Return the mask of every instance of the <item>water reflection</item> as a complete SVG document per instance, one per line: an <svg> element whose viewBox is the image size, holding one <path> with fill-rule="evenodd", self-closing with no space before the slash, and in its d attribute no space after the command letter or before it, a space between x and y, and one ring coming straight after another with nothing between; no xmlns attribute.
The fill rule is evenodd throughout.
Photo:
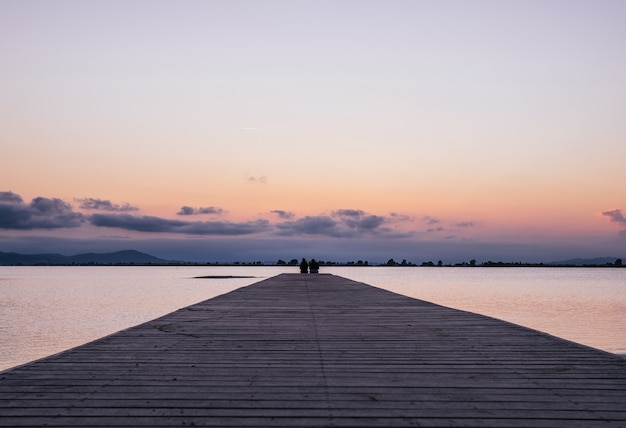
<svg viewBox="0 0 626 428"><path fill-rule="evenodd" d="M254 278L193 279L193 277L215 272L222 276L250 276L251 272L248 268L166 267L149 267L0 267L0 370L62 351L126 328L145 322L186 306L208 299L285 271L279 268L256 268Z"/></svg>
<svg viewBox="0 0 626 428"><path fill-rule="evenodd" d="M335 268L334 273L409 296L450 307L487 315L546 332L553 335L615 353L626 354L626 269L577 268L573 269L549 268L373 268L365 269Z"/></svg>

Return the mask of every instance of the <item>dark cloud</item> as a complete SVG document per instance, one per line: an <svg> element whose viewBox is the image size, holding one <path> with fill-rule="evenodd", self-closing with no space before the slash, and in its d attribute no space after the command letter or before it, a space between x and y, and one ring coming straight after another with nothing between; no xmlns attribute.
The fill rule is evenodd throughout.
<svg viewBox="0 0 626 428"><path fill-rule="evenodd" d="M471 221L463 221L465 222L460 222L455 225L458 227L473 227L477 224L475 222Z"/></svg>
<svg viewBox="0 0 626 428"><path fill-rule="evenodd" d="M10 191L4 191L0 192L0 203L13 203L18 204L23 202L23 200L21 196L14 193Z"/></svg>
<svg viewBox="0 0 626 428"><path fill-rule="evenodd" d="M442 227L438 227L436 228L431 228L427 229L427 233L441 232L445 229Z"/></svg>
<svg viewBox="0 0 626 428"><path fill-rule="evenodd" d="M338 222L328 216L306 216L306 217L292 221L277 224L276 226L282 235L296 235L300 234L311 235L320 235L337 237L342 236L342 232L338 229Z"/></svg>
<svg viewBox="0 0 626 428"><path fill-rule="evenodd" d="M278 215L280 218L285 219L290 219L294 217L296 215L292 212L281 210L272 210L271 213Z"/></svg>
<svg viewBox="0 0 626 428"><path fill-rule="evenodd" d="M385 222L385 218L381 216L366 214L363 210L345 209L341 209L333 212L333 216L340 218L342 224L351 229L361 232L373 231L377 229Z"/></svg>
<svg viewBox="0 0 626 428"><path fill-rule="evenodd" d="M195 215L195 209L191 207L187 206L183 206L179 212L178 211L177 215Z"/></svg>
<svg viewBox="0 0 626 428"><path fill-rule="evenodd" d="M373 230L377 229L385 222L385 218L381 216L373 215L366 215L362 217L357 221L353 223L355 227L360 230Z"/></svg>
<svg viewBox="0 0 626 428"><path fill-rule="evenodd" d="M202 207L196 208L187 206L183 206L177 214L181 216L198 215L208 214L215 215L220 215L225 211L221 208L217 207Z"/></svg>
<svg viewBox="0 0 626 428"><path fill-rule="evenodd" d="M90 217L91 224L100 227L109 227L142 232L165 233L174 233L200 235L245 235L259 233L265 231L269 228L269 222L262 220L241 223L219 222L215 221L211 222L195 222L167 219L150 216L134 216L126 214L95 214Z"/></svg>
<svg viewBox="0 0 626 428"><path fill-rule="evenodd" d="M215 214L219 215L223 213L225 211L221 208L217 207L201 207L196 209L197 214Z"/></svg>
<svg viewBox="0 0 626 428"><path fill-rule="evenodd" d="M402 222L411 221L412 219L411 217L406 215L393 212L389 215L390 220L394 221L395 222Z"/></svg>
<svg viewBox="0 0 626 428"><path fill-rule="evenodd" d="M57 198L50 198L38 197L33 199L30 204L26 204L20 196L12 192L0 192L0 228L5 229L16 229L20 230L41 229L51 229L77 227L84 222L84 217L81 213L74 212L71 205Z"/></svg>
<svg viewBox="0 0 626 428"><path fill-rule="evenodd" d="M333 212L333 215L343 217L353 217L358 218L364 215L365 214L362 210L346 209L340 209Z"/></svg>
<svg viewBox="0 0 626 428"><path fill-rule="evenodd" d="M369 214L361 210L349 209L341 209L332 212L332 215L308 216L297 220L280 223L276 225L280 234L289 236L302 234L307 235L315 235L333 237L356 237L364 235L374 236L375 235L400 238L408 236L408 234L397 232L387 227L383 227L385 223L392 222L397 220L381 216Z"/></svg>
<svg viewBox="0 0 626 428"><path fill-rule="evenodd" d="M119 204L113 204L110 200L106 200L94 198L77 198L76 201L80 203L79 208L89 210L94 210L111 211L118 212L137 211L138 207L133 206L127 203Z"/></svg>
<svg viewBox="0 0 626 428"><path fill-rule="evenodd" d="M626 218L622 213L621 209L616 209L614 210L602 212L602 215L605 216L609 217L610 221L613 222L619 223L626 224Z"/></svg>
<svg viewBox="0 0 626 428"><path fill-rule="evenodd" d="M426 215L427 216L423 216L422 219L423 220L427 222L427 224L436 224L440 223L440 220L436 218Z"/></svg>

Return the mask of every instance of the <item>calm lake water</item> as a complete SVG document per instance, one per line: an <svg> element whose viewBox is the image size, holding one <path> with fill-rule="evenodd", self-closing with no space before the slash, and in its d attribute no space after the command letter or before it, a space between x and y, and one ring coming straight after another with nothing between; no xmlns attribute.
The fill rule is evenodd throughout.
<svg viewBox="0 0 626 428"><path fill-rule="evenodd" d="M95 339L158 317L181 308L285 272L298 272L296 267L186 267L0 267L0 370L18 365L74 347ZM496 268L429 268L345 267L326 268L321 271L335 274L412 297L513 322L609 352L626 355L626 269ZM206 275L225 276L252 276L256 278L197 279L193 277Z"/></svg>

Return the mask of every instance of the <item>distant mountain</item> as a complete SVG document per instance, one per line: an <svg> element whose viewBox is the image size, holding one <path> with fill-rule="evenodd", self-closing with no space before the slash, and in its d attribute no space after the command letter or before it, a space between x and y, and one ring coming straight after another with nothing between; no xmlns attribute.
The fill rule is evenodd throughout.
<svg viewBox="0 0 626 428"><path fill-rule="evenodd" d="M30 254L8 253L0 252L0 265L46 265L67 264L71 264L67 257L59 254Z"/></svg>
<svg viewBox="0 0 626 428"><path fill-rule="evenodd" d="M111 253L88 253L71 256L66 256L59 254L50 253L40 254L25 254L0 252L0 265L62 265L85 264L97 264L101 265L118 264L167 264L173 262L134 250L125 250Z"/></svg>
<svg viewBox="0 0 626 428"><path fill-rule="evenodd" d="M550 265L572 265L576 266L591 265L600 265L613 264L619 257L599 257L597 258L586 259L578 258L561 261L557 261L548 263Z"/></svg>

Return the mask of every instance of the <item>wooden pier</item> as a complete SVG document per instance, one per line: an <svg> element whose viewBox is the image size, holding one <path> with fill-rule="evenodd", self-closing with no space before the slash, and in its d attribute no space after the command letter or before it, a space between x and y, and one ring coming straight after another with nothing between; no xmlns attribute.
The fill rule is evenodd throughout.
<svg viewBox="0 0 626 428"><path fill-rule="evenodd" d="M349 427L387 427L404 426L457 427L626 427L626 359L495 319L443 307L328 274L312 275L282 274L56 355L0 373L0 426L129 427L211 426L216 427Z"/></svg>

